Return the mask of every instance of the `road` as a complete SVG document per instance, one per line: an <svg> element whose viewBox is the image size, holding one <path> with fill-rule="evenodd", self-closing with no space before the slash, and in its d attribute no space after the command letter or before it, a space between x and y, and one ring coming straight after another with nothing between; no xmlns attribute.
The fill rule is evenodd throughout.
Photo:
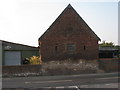
<svg viewBox="0 0 120 90"><path fill-rule="evenodd" d="M120 85L119 81L118 83L118 78L119 78L118 75L118 73L105 73L101 74L89 74L73 75L57 76L44 76L28 77L24 77L8 78L3 78L2 80L2 84L3 88L42 88L40 87L48 88L53 87L60 88L71 87L88 88L118 88L118 84Z"/></svg>

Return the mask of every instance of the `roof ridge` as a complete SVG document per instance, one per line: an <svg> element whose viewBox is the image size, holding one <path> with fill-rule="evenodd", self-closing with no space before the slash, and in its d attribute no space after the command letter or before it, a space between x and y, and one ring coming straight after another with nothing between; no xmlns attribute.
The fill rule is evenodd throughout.
<svg viewBox="0 0 120 90"><path fill-rule="evenodd" d="M73 8L71 4L68 4L67 8L71 8L72 7Z"/></svg>

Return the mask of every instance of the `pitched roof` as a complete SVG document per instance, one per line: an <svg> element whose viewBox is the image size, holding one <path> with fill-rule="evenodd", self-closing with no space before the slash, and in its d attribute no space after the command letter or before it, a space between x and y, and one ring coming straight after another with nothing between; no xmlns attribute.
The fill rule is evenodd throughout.
<svg viewBox="0 0 120 90"><path fill-rule="evenodd" d="M58 17L51 25L44 33L39 39L40 41L46 34L47 33L48 33L51 27L55 26L54 25L58 20L59 19L65 14L63 13L65 13L70 10L70 12L75 12L75 13L82 21L85 25L87 25L87 27L90 29L85 32L88 32L94 37L98 40L100 40L100 39L92 30L87 24L86 23L76 11L71 5L72 4L69 4Z"/></svg>

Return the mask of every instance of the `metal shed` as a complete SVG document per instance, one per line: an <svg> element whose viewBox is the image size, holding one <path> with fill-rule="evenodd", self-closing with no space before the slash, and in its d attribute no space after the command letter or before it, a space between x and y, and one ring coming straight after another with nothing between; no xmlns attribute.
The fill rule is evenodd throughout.
<svg viewBox="0 0 120 90"><path fill-rule="evenodd" d="M1 46L0 51L1 49L0 53L3 53L1 54L2 60L2 65L21 65L24 59L27 58L34 56L38 56L39 54L38 47L36 47L20 44L11 42L0 40L1 44Z"/></svg>
<svg viewBox="0 0 120 90"><path fill-rule="evenodd" d="M118 57L119 53L119 49L118 48L110 47L99 47L99 58L113 58Z"/></svg>

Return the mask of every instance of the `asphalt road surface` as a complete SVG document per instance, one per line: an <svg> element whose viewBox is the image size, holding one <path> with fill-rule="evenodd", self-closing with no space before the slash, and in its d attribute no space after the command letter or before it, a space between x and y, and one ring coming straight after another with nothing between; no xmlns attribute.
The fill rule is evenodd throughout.
<svg viewBox="0 0 120 90"><path fill-rule="evenodd" d="M45 88L49 88L53 87L58 88L63 88L67 87L65 88L71 87L76 88L118 88L119 85L120 87L120 83L118 81L119 78L118 73L105 73L103 74L89 74L73 75L57 76L45 76L23 77L6 78L3 78L2 81L2 88L34 88L32 89L37 88L41 88L41 87ZM77 89L79 90L81 89Z"/></svg>

